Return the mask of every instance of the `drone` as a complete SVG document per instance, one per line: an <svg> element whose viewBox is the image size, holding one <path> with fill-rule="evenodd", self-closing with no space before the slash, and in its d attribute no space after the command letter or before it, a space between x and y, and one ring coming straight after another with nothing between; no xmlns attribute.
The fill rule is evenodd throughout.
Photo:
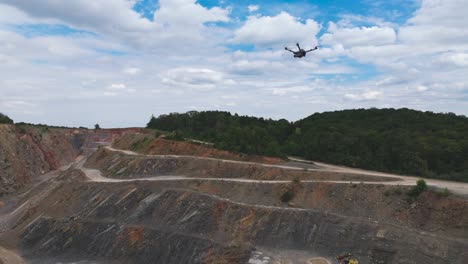
<svg viewBox="0 0 468 264"><path fill-rule="evenodd" d="M285 50L289 51L293 53L295 58L300 58L305 57L307 53L318 49L319 46L317 46L314 48L309 50L305 50L300 47L299 43L296 43L297 46L299 50L298 51L294 51L286 47L285 46Z"/></svg>

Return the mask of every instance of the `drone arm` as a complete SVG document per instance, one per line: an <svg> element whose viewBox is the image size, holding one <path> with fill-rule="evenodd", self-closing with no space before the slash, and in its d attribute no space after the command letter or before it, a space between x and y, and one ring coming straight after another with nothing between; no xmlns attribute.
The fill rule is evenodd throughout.
<svg viewBox="0 0 468 264"><path fill-rule="evenodd" d="M314 48L306 51L306 53L309 52L313 51L318 49L318 46L317 46Z"/></svg>
<svg viewBox="0 0 468 264"><path fill-rule="evenodd" d="M289 49L290 48L285 47L285 50L289 51L293 53L295 52Z"/></svg>

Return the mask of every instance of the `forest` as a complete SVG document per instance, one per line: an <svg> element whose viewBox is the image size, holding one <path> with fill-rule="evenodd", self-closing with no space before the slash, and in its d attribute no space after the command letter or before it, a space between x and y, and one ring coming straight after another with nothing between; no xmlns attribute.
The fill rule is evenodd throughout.
<svg viewBox="0 0 468 264"><path fill-rule="evenodd" d="M152 117L146 127L171 132L179 138L191 138L211 142L218 148L243 153L282 157L295 156L313 160L367 169L403 174L468 182L468 118L450 113L423 112L409 109L378 109L372 108L316 113L296 122L290 122L284 119L276 120L245 116L218 111L175 113Z"/></svg>

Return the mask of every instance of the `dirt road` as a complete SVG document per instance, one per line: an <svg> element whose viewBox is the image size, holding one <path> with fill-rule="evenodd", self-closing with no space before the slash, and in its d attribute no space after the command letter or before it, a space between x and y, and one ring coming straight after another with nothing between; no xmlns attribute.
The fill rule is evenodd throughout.
<svg viewBox="0 0 468 264"><path fill-rule="evenodd" d="M419 177L407 176L357 169L347 167L332 165L324 163L308 161L299 159L293 159L294 161L311 163L321 168L319 169L305 169L301 167L278 165L264 164L252 162L237 161L203 157L176 155L146 155L127 150L115 149L107 145L106 149L111 151L123 153L127 155L147 157L166 158L180 158L201 159L241 164L248 164L292 170L323 171L376 176L376 177L395 178L400 179L397 181L392 180L381 182L366 181L361 183L370 184L399 185L410 186L415 185ZM284 180L257 180L237 178L198 178L188 177L181 175L172 175L132 179L112 179L103 177L98 170L83 168L84 160L79 163L79 168L85 172L88 178L93 181L106 182L115 182L138 181L144 180L151 181L184 180L226 181L237 182L243 182L260 183L273 184L289 182ZM468 184L464 183L430 179L425 179L427 186L442 189L446 188L451 192L462 195L468 195ZM338 181L302 181L305 182L320 182L343 183L360 183L362 182Z"/></svg>

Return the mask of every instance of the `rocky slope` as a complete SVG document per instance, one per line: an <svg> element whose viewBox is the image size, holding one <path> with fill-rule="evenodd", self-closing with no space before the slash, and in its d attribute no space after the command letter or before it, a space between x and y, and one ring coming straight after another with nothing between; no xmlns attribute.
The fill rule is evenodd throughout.
<svg viewBox="0 0 468 264"><path fill-rule="evenodd" d="M101 183L85 182L76 170L61 177L57 185L47 198L26 210L13 227L20 237L19 244L26 258L49 257L68 259L86 258L111 260L117 263L246 263L254 247L275 252L299 251L310 258L320 256L330 259L339 254L350 251L359 256L362 263L433 263L462 264L466 258L467 238L457 238L447 235L435 235L415 228L367 218L364 214L352 214L334 205L325 210L318 208L296 208L268 205L268 200L262 202L248 197L262 197L257 192L245 193L244 199L223 193L213 194L197 187L196 181L178 185L174 182L151 183L147 182ZM353 202L343 202L345 206L353 206ZM444 204L450 204L449 200L442 199ZM445 224L432 221L440 226ZM240 191L242 186L234 186ZM25 199L37 199L33 196ZM293 261L290 263L307 263ZM320 190L311 188L315 192Z"/></svg>
<svg viewBox="0 0 468 264"><path fill-rule="evenodd" d="M56 169L73 161L79 153L84 140L79 131L63 129L56 129L41 127L6 125L0 125L0 195L13 192L23 187L32 181L37 176Z"/></svg>

